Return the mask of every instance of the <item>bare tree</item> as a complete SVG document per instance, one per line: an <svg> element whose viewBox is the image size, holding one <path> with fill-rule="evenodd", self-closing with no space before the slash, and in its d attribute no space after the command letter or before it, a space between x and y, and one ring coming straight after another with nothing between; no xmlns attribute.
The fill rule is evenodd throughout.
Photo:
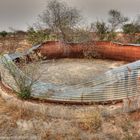
<svg viewBox="0 0 140 140"><path fill-rule="evenodd" d="M112 9L113 10L110 10L108 14L109 14L109 19L108 20L111 26L110 29L111 27L111 32L114 32L120 25L124 25L122 24L128 21L128 18L122 15L120 11Z"/></svg>
<svg viewBox="0 0 140 140"><path fill-rule="evenodd" d="M73 30L78 24L81 20L81 16L79 11L75 8L69 7L65 2L61 2L56 0L51 0L48 4L45 11L39 17L39 18L45 26L47 28L53 29L52 30L53 32L58 33L60 34L63 41L67 42L68 40L68 32Z"/></svg>
<svg viewBox="0 0 140 140"><path fill-rule="evenodd" d="M81 30L81 28L77 28L74 33L73 36L73 41L79 43L84 43L89 44L92 40L93 42L93 36L91 32L91 29L86 28L82 28Z"/></svg>

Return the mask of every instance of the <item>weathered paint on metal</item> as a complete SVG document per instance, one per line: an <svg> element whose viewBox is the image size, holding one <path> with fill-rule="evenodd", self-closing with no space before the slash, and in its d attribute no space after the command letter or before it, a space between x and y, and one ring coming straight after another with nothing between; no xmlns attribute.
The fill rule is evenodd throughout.
<svg viewBox="0 0 140 140"><path fill-rule="evenodd" d="M63 85L55 85L51 83L44 83L40 81L34 84L32 91L32 95L34 98L38 98L57 101L64 101L85 102L104 102L114 100L121 100L129 98L132 98L140 95L140 90L139 92L140 86L140 61L136 61L136 62L128 64L112 70L108 71L100 76L95 78L90 81L86 81L85 83L80 83L76 85L71 86ZM4 76L3 81L3 82L9 86L15 86L12 80L10 82L10 78L8 79L7 80ZM9 61L10 61L13 66L16 67L16 66L8 55L3 56ZM24 74L17 68L17 76L20 74ZM87 87L83 86L81 86L85 84L89 84L88 85ZM53 91L50 95L50 90ZM31 79L27 77L28 81L29 80ZM3 73L2 68L1 71Z"/></svg>
<svg viewBox="0 0 140 140"><path fill-rule="evenodd" d="M39 81L33 85L32 91L32 95L34 98L38 98L57 101L80 102L103 102L115 100L122 100L124 99L136 97L140 95L140 61L136 61L112 70L108 71L100 76L95 78L90 81L85 81L85 83L80 83L76 85L71 86L65 85L57 85L50 83L44 83L40 81ZM102 53L108 58L122 59L126 58L130 60L140 59L140 47L132 46L122 46L121 44L104 42L97 42L96 45L98 45L98 49L100 53ZM43 44L39 45L32 48L28 51L21 54L16 54L18 53L8 55L8 54L3 56L1 57L0 62L1 62L0 67L3 78L3 82L9 86L15 86L13 82L10 78L6 77L5 78L3 73L8 72L2 68L4 64L2 62L3 57L7 60L11 62L11 65L15 67L17 71L17 77L20 73L24 75L21 70L19 70L12 60L13 60L19 57L29 54L34 50L38 49L42 49ZM63 54L62 48L58 42L48 42L47 49L46 48L46 42L44 48L46 52L44 53L48 53L52 56L54 55L56 56L60 56L60 54ZM88 46L80 46L79 48L79 44L77 44L77 48L74 43L72 44L68 51L65 50L65 55L69 55L69 57L71 48L76 56L77 51L82 53L83 49L87 49ZM31 78L27 77L26 77L28 81ZM83 86L84 84L88 85L87 87ZM54 53L54 48L56 48L55 52ZM51 95L50 93L51 90Z"/></svg>
<svg viewBox="0 0 140 140"><path fill-rule="evenodd" d="M140 44L125 44L114 42L96 42L92 42L87 45L88 44L64 44L60 42L52 41L50 42L42 43L38 49L40 53L44 56L49 59L60 58L82 58L86 56L86 54L92 55L94 56L102 59L103 58L110 59L127 61L130 62L135 61L140 59Z"/></svg>

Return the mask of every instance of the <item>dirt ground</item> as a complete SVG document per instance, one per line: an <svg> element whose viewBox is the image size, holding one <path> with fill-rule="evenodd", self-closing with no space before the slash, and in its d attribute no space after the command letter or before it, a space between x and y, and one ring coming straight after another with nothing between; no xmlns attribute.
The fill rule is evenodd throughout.
<svg viewBox="0 0 140 140"><path fill-rule="evenodd" d="M60 118L51 118L44 116L40 114L35 114L31 112L7 106L5 102L0 98L0 140L139 140L140 136L140 111L129 114L118 115L105 117L102 117L98 111L94 112L93 112L92 116L88 116L88 114L85 114L85 115L82 119L78 120L67 120Z"/></svg>
<svg viewBox="0 0 140 140"><path fill-rule="evenodd" d="M59 83L65 84L72 85L87 81L92 79L107 71L108 70L118 67L125 64L127 62L119 61L106 60L96 59L60 59L56 60L51 60L43 61L43 62L39 64L38 68L37 73L41 74L40 80L44 82L49 82L57 84L61 84Z"/></svg>

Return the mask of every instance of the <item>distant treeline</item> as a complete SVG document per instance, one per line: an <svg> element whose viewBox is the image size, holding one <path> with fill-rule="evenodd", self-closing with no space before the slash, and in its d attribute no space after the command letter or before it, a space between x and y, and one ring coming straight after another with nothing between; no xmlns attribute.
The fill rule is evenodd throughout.
<svg viewBox="0 0 140 140"><path fill-rule="evenodd" d="M66 2L56 0L52 0L47 3L47 6L43 13L39 15L38 22L36 23L32 26L28 28L27 32L21 31L8 32L4 31L0 32L0 36L2 37L11 36L26 36L30 43L34 44L38 44L45 41L50 40L59 40L65 43L85 43L96 40L101 41L116 41L123 42L136 43L140 43L140 16L132 20L131 21L129 17L124 16L119 10L113 9L109 10L107 20L101 20L99 19L89 25L84 25L83 26L82 21L86 21L85 20L78 9L74 7L70 7Z"/></svg>

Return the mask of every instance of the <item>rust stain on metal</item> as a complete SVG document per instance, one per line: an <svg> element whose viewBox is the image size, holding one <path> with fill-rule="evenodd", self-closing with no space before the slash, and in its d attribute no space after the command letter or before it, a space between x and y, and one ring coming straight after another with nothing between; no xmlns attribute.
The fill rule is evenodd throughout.
<svg viewBox="0 0 140 140"><path fill-rule="evenodd" d="M100 57L101 58L110 59L127 61L132 62L140 59L140 46L126 45L121 44L117 44L110 42L92 42L89 44L73 44L75 43L68 44L64 44L60 42L55 41L51 41L49 42L43 43L39 49L38 50L41 54L43 56L47 56L45 57L49 59L62 58L83 58L85 57L85 53L91 51L89 52L98 53Z"/></svg>

